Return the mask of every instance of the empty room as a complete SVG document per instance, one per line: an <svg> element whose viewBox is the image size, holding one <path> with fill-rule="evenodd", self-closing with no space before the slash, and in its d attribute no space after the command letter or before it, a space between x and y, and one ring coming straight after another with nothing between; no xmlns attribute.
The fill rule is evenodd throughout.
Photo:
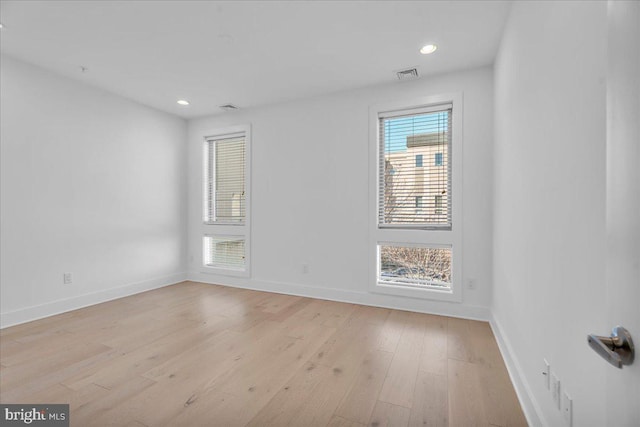
<svg viewBox="0 0 640 427"><path fill-rule="evenodd" d="M280 426L357 427L449 426L640 427L640 239L640 1L153 1L4 1L0 3L0 215L0 424L10 426Z"/></svg>

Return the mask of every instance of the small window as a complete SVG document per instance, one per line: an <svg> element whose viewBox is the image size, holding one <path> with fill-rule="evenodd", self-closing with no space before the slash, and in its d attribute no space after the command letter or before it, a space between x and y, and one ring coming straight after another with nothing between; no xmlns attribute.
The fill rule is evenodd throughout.
<svg viewBox="0 0 640 427"><path fill-rule="evenodd" d="M208 267L212 267L230 269L244 270L245 266L245 242L244 237L238 236L204 236L203 240L204 244L203 252L204 256L204 265Z"/></svg>
<svg viewBox="0 0 640 427"><path fill-rule="evenodd" d="M442 213L443 196L441 195L436 195L434 200L435 212L436 215L441 215Z"/></svg>
<svg viewBox="0 0 640 427"><path fill-rule="evenodd" d="M435 153L435 160L434 165L437 166L443 166L443 154L442 152L439 152Z"/></svg>
<svg viewBox="0 0 640 427"><path fill-rule="evenodd" d="M451 270L452 257L450 248L423 247L386 245L378 245L379 256L378 263L379 267L378 276L378 282L385 284L418 287L427 287L447 290L451 288Z"/></svg>
<svg viewBox="0 0 640 427"><path fill-rule="evenodd" d="M418 208L422 208L423 204L423 196L416 196L415 199L415 207Z"/></svg>
<svg viewBox="0 0 640 427"><path fill-rule="evenodd" d="M416 167L423 167L423 155L421 154L419 154L415 156L415 161Z"/></svg>
<svg viewBox="0 0 640 427"><path fill-rule="evenodd" d="M234 126L218 130L203 136L203 195L202 202L203 216L202 233L203 245L201 273L216 274L239 277L250 277L251 246L250 231L250 144L251 140L250 126Z"/></svg>

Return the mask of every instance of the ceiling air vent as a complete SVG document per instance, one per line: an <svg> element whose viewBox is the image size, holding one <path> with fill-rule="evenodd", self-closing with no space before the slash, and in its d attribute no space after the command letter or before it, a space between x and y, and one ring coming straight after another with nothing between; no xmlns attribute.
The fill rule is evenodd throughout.
<svg viewBox="0 0 640 427"><path fill-rule="evenodd" d="M225 111L234 111L239 110L239 107L236 106L232 104L225 104L218 107Z"/></svg>
<svg viewBox="0 0 640 427"><path fill-rule="evenodd" d="M419 78L418 72L416 68L410 68L412 69L408 69L397 71L396 73L398 80L403 81L409 80L413 80Z"/></svg>

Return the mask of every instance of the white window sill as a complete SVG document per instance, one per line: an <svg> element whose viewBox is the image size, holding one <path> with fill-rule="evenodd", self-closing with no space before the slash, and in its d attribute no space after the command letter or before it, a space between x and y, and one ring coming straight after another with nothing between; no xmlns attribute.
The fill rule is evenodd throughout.
<svg viewBox="0 0 640 427"><path fill-rule="evenodd" d="M455 292L455 287L439 289L435 287L424 287L399 284L394 284L389 282L377 281L375 285L370 288L371 292L389 295L399 296L440 301L455 302L462 302L462 296L460 292Z"/></svg>

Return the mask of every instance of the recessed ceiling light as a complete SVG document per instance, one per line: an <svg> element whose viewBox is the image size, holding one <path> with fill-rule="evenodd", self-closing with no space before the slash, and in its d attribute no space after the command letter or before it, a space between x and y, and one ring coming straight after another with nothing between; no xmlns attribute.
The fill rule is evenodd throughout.
<svg viewBox="0 0 640 427"><path fill-rule="evenodd" d="M0 29L3 29L4 27L2 23L0 23Z"/></svg>
<svg viewBox="0 0 640 427"><path fill-rule="evenodd" d="M437 50L437 46L433 44L429 44L424 46L420 49L420 53L425 54L430 54L436 51Z"/></svg>
<svg viewBox="0 0 640 427"><path fill-rule="evenodd" d="M190 103L186 100L181 99L177 101L177 105L178 104L182 106L188 106Z"/></svg>

